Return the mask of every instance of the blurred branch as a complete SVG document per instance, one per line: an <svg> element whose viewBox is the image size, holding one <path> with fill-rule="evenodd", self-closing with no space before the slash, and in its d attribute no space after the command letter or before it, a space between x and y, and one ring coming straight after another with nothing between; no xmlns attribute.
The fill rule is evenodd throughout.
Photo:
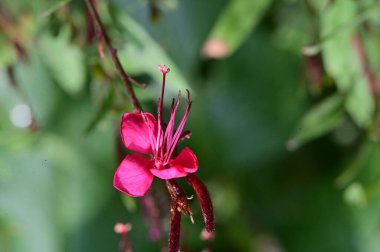
<svg viewBox="0 0 380 252"><path fill-rule="evenodd" d="M84 0L85 3L93 21L98 37L103 39L108 50L110 52L111 58L118 72L122 82L123 82L127 90L127 92L131 100L133 107L133 112L140 112L142 109L140 104L137 99L131 84L136 82L125 72L117 55L117 51L112 45L109 37L105 29L97 11L92 1L93 0Z"/></svg>

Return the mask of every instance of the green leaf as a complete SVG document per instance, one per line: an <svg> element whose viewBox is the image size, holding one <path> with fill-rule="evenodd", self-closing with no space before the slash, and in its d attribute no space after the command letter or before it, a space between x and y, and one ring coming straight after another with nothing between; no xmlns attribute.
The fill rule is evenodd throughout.
<svg viewBox="0 0 380 252"><path fill-rule="evenodd" d="M204 53L208 54L205 50L207 50L207 46L212 46L213 41L220 41L218 43L224 43L225 49L225 54L220 56L224 57L230 55L244 43L267 9L271 2L271 0L257 0L253 1L241 0L231 0L219 17L214 26L206 43L204 48Z"/></svg>
<svg viewBox="0 0 380 252"><path fill-rule="evenodd" d="M156 83L161 83L162 79L162 75L160 71L157 70L157 65L167 65L172 69L167 79L167 90L172 94L176 94L180 90L184 91L186 89L192 90L191 89L188 83L182 74L178 66L173 62L160 45L156 43L142 27L130 17L124 13L116 15L118 19L126 30L125 34L126 41L123 48L119 52L118 54L125 68L126 72L132 75L143 74L148 74L153 78ZM154 85L148 89L160 90L160 85Z"/></svg>
<svg viewBox="0 0 380 252"><path fill-rule="evenodd" d="M101 120L107 113L109 111L113 104L115 96L115 89L112 87L110 87L109 90L107 97L106 97L101 106L99 111L97 112L95 116L89 124L85 131L86 133L90 133L97 125Z"/></svg>
<svg viewBox="0 0 380 252"><path fill-rule="evenodd" d="M356 2L349 0L336 0L322 17L322 37L326 39L322 42L322 52L324 61L328 74L332 76L335 80L339 91L343 93L347 93L346 109L358 126L363 127L367 126L369 123L374 111L374 103L370 88L364 75L360 61L353 45L353 37L355 34L355 25L361 17L357 15L357 7Z"/></svg>
<svg viewBox="0 0 380 252"><path fill-rule="evenodd" d="M367 204L367 199L365 191L360 183L354 183L347 187L347 188L344 193L344 198L347 203L357 207L365 207Z"/></svg>
<svg viewBox="0 0 380 252"><path fill-rule="evenodd" d="M70 43L70 34L69 27L65 26L60 32L58 36L54 37L48 34L44 34L40 39L39 49L45 64L50 71L53 77L63 89L63 90L72 95L75 95L82 91L85 84L86 69L85 68L83 52L77 47Z"/></svg>
<svg viewBox="0 0 380 252"><path fill-rule="evenodd" d="M3 36L4 35L0 33L0 69L4 69L12 63L17 59L17 55L11 43Z"/></svg>
<svg viewBox="0 0 380 252"><path fill-rule="evenodd" d="M346 108L349 113L354 120L358 125L363 127L368 126L374 114L375 106L372 94L368 82L363 75L362 77L357 79L356 82L348 94L346 100Z"/></svg>
<svg viewBox="0 0 380 252"><path fill-rule="evenodd" d="M350 0L336 0L322 17L321 32L322 37L329 37L322 43L323 57L327 72L336 80L339 90L343 91L347 91L350 87L354 78L355 69L359 67L359 63L354 54L352 46L352 37L354 33L354 28L351 24L352 20L355 20L356 16L356 5L354 1Z"/></svg>
<svg viewBox="0 0 380 252"><path fill-rule="evenodd" d="M297 148L301 145L309 141L329 132L339 125L343 121L344 117L343 97L339 95L335 95L323 101L315 107L310 110L303 118L299 126L293 136L288 142L287 145L288 149L292 150Z"/></svg>
<svg viewBox="0 0 380 252"><path fill-rule="evenodd" d="M39 126L49 126L56 115L55 112L60 103L61 94L57 87L51 79L48 71L38 55L30 49L28 52L29 61L27 63L19 62L15 67L15 73L16 79L22 90L26 93L27 99L32 108L33 114Z"/></svg>
<svg viewBox="0 0 380 252"><path fill-rule="evenodd" d="M360 173L362 171L371 164L372 160L376 160L377 153L379 152L378 144L371 141L370 141L365 144L363 144L357 154L354 158L354 160L349 162L349 165L344 171L336 180L336 182L337 186L341 187L345 187L355 179Z"/></svg>

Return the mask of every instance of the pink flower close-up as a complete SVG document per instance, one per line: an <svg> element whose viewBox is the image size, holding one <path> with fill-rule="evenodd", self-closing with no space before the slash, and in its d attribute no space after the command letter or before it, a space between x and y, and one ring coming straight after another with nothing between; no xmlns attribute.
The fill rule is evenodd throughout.
<svg viewBox="0 0 380 252"><path fill-rule="evenodd" d="M143 196L150 188L154 176L165 180L174 178L185 177L187 174L196 172L198 168L198 161L196 156L190 148L186 147L176 156L177 146L180 140L188 136L189 132L182 133L184 127L191 107L190 94L187 89L188 99L185 112L175 131L175 122L176 114L180 101L180 92L177 101L172 104L169 122L165 125L162 121L163 104L165 85L165 78L170 69L165 66L158 67L163 74L162 94L158 101L157 109L158 111L157 119L150 113L144 112L123 114L121 122L121 134L124 145L130 150L137 153L127 155L119 166L114 176L114 187L124 193L133 197Z"/></svg>

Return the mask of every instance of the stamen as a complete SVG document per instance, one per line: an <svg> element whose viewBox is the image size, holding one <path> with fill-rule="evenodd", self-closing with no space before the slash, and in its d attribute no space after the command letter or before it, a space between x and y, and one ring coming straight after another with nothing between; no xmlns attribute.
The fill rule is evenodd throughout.
<svg viewBox="0 0 380 252"><path fill-rule="evenodd" d="M163 108L164 93L165 89L166 79L166 74L171 70L165 65L161 66L160 64L158 67L158 69L162 72L163 76L162 83L161 97L158 112L160 114L162 114ZM160 118L160 123L162 123L162 118Z"/></svg>
<svg viewBox="0 0 380 252"><path fill-rule="evenodd" d="M164 139L165 137L166 143L166 150L169 150L171 146L173 133L175 121L176 112L178 108L180 101L181 96L181 92L179 90L178 97L178 98L176 102L172 107L171 112L170 119L166 129Z"/></svg>
<svg viewBox="0 0 380 252"><path fill-rule="evenodd" d="M190 99L190 94L189 90L186 89L188 95L187 96L188 100L186 108L185 113L176 131L172 139L171 147L167 153L167 155L165 161L168 162L178 142L185 124L187 120L191 106L192 103Z"/></svg>
<svg viewBox="0 0 380 252"><path fill-rule="evenodd" d="M157 131L157 136L156 145L155 147L158 154L160 146L162 146L163 139L162 134L163 134L162 129L162 115L160 110L158 109L158 114ZM162 101L161 100L163 99L159 98L157 104L158 108L161 105Z"/></svg>

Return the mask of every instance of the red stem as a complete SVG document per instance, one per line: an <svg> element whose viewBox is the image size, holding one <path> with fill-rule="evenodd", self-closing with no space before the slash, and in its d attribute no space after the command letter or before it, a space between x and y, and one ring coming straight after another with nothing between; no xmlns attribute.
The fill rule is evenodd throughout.
<svg viewBox="0 0 380 252"><path fill-rule="evenodd" d="M180 234L181 218L181 214L179 210L178 209L178 205L176 201L172 199L170 211L171 216L170 229L168 247L168 252L178 252L180 249Z"/></svg>
<svg viewBox="0 0 380 252"><path fill-rule="evenodd" d="M98 34L102 37L111 56L111 58L118 72L122 82L123 82L127 90L127 92L131 100L133 107L133 112L140 112L142 109L140 104L136 97L132 87L131 77L125 72L117 55L117 51L112 45L109 37L102 23L98 13L92 1L90 0L84 0L94 24L96 30Z"/></svg>

